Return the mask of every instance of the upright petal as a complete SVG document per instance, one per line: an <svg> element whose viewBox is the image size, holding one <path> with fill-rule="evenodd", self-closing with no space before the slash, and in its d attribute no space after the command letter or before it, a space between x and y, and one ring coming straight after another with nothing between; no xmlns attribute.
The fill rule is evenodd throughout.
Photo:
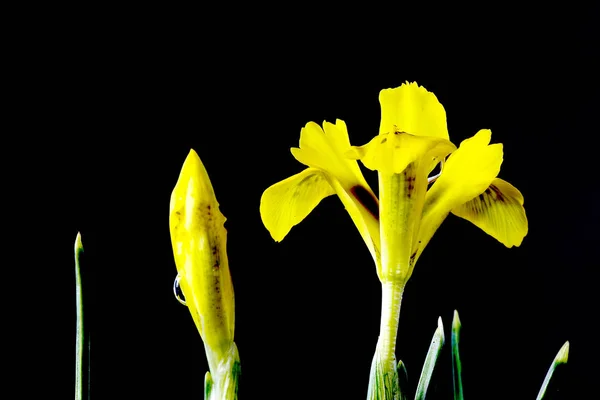
<svg viewBox="0 0 600 400"><path fill-rule="evenodd" d="M263 223L275 241L281 241L293 227L303 220L319 203L322 199L335 193L322 170L315 168L308 168L303 171L279 182L266 189L261 198L260 205L260 212Z"/></svg>
<svg viewBox="0 0 600 400"><path fill-rule="evenodd" d="M381 115L380 134L398 131L405 132L415 135L436 137L448 140L449 139L446 121L446 114L444 108L433 93L420 86L416 82L410 83L407 82L399 87L391 89L385 89L380 92L379 99L381 107Z"/></svg>
<svg viewBox="0 0 600 400"><path fill-rule="evenodd" d="M480 130L476 135L463 141L458 150L451 154L445 164L441 175L427 193L421 225L415 251L416 253L415 262L430 239L451 210L481 194L488 188L499 172L503 157L503 149L501 144L489 144L491 137L491 130Z"/></svg>
<svg viewBox="0 0 600 400"><path fill-rule="evenodd" d="M307 166L317 168L326 171L344 184L344 186L351 186L355 184L366 185L366 182L356 161L346 158L345 153L351 148L346 125L344 121L337 119L335 125L329 122L323 122L323 128L314 122L310 122L301 130L300 143L300 147L291 149L292 154L298 161Z"/></svg>
<svg viewBox="0 0 600 400"><path fill-rule="evenodd" d="M482 194L463 204L452 209L452 213L471 222L508 247L519 246L528 231L528 223L525 211L523 206L524 200L519 190L509 183L496 177L488 188Z"/></svg>

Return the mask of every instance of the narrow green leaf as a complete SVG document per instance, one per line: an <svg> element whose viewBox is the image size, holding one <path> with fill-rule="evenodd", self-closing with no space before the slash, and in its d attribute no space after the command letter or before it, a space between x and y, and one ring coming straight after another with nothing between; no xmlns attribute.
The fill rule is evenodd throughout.
<svg viewBox="0 0 600 400"><path fill-rule="evenodd" d="M84 342L83 309L80 263L80 257L83 250L80 232L76 237L74 248L75 262L76 288L76 311L77 315L76 330L76 345L75 376L75 400L83 400L83 364Z"/></svg>
<svg viewBox="0 0 600 400"><path fill-rule="evenodd" d="M445 341L444 331L441 317L438 318L438 327L433 336L419 380L415 397L415 400L424 400L426 397L426 393L438 358Z"/></svg>
<svg viewBox="0 0 600 400"><path fill-rule="evenodd" d="M568 360L569 346L570 346L568 341L566 341L557 354L546 375L541 388L536 399L536 400L540 400L544 399L550 382L553 375L556 369L562 364L566 364Z"/></svg>
<svg viewBox="0 0 600 400"><path fill-rule="evenodd" d="M458 313L455 309L454 313L452 327L451 343L452 349L452 369L453 377L454 399L457 400L463 400L462 373L462 369L460 357L459 352L459 337L461 328L461 324Z"/></svg>
<svg viewBox="0 0 600 400"><path fill-rule="evenodd" d="M407 371L405 365L402 360L399 360L397 368L398 381L399 385L400 393L400 400L408 400L408 378Z"/></svg>
<svg viewBox="0 0 600 400"><path fill-rule="evenodd" d="M206 400L210 399L210 395L212 390L213 383L211 375L209 371L207 371L205 375L205 379L204 390L205 394L204 399Z"/></svg>
<svg viewBox="0 0 600 400"><path fill-rule="evenodd" d="M236 400L238 399L239 383L240 378L241 374L241 364L239 360L238 360L234 362L234 363L231 374L232 374L232 378L234 387L234 395L233 399Z"/></svg>

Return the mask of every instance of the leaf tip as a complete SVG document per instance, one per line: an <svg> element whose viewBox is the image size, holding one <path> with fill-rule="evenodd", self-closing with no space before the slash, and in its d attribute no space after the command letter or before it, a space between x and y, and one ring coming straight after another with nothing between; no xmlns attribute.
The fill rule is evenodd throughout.
<svg viewBox="0 0 600 400"><path fill-rule="evenodd" d="M438 318L438 326L437 331L438 329L439 333L441 340L442 345L445 341L445 336L444 331L443 324L441 316L439 317Z"/></svg>
<svg viewBox="0 0 600 400"><path fill-rule="evenodd" d="M456 331L460 330L461 326L462 326L461 323L458 312L457 310L454 310L453 320L452 325L452 329Z"/></svg>
<svg viewBox="0 0 600 400"><path fill-rule="evenodd" d="M83 247L82 243L81 234L82 233L78 232L76 237L75 244L75 250L76 252L80 252L83 251Z"/></svg>
<svg viewBox="0 0 600 400"><path fill-rule="evenodd" d="M570 345L569 341L566 341L561 348L558 353L556 358L556 362L559 364L563 364L567 363L568 359Z"/></svg>

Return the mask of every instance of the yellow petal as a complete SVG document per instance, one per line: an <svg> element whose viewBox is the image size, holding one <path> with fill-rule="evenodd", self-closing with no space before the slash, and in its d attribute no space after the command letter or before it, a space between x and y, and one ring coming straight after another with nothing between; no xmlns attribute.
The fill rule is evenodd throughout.
<svg viewBox="0 0 600 400"><path fill-rule="evenodd" d="M380 134L398 131L421 136L430 136L449 140L446 119L446 114L444 108L433 93L414 82L403 84L398 88L380 90L379 99L381 110Z"/></svg>
<svg viewBox="0 0 600 400"><path fill-rule="evenodd" d="M337 180L331 179L332 185L353 221L370 252L376 265L378 272L380 264L380 237L379 214L379 203L377 198L368 185L364 186L356 185L349 187L345 187Z"/></svg>
<svg viewBox="0 0 600 400"><path fill-rule="evenodd" d="M234 296L226 249L226 231L224 227L225 218L220 211L208 174L196 152L191 150L184 163L179 178L171 196L169 224L175 262L180 279L180 285L190 312L208 351L210 363L211 354L224 355L230 348L233 342L234 326Z"/></svg>
<svg viewBox="0 0 600 400"><path fill-rule="evenodd" d="M291 149L293 155L298 161L307 166L320 169L326 171L347 186L353 182L367 185L356 161L348 159L345 154L350 148L350 144L346 125L344 121L337 119L335 125L325 121L322 128L314 122L310 122L301 130L300 147Z"/></svg>
<svg viewBox="0 0 600 400"><path fill-rule="evenodd" d="M431 188L430 193L432 200L440 196L444 196L444 202L451 202L455 205L461 204L475 197L487 189L494 178L498 175L503 158L503 149L502 144L489 144L491 137L491 131L485 128L472 137L463 141L458 150L451 154L445 163L443 172Z"/></svg>
<svg viewBox="0 0 600 400"><path fill-rule="evenodd" d="M351 148L346 125L343 121L338 119L335 124L324 122L322 128L314 122L309 123L301 130L300 148L291 148L293 156L300 162L310 167L323 171L329 183L338 195L359 231L374 259L375 263L379 266L379 208L378 201L372 190L364 178L356 161L348 158L345 154Z"/></svg>
<svg viewBox="0 0 600 400"><path fill-rule="evenodd" d="M431 166L436 164L448 154L454 150L455 146L448 140L434 137L422 136L418 136L404 132L395 131L392 133L383 133L373 138L370 142L363 146L357 147L353 147L346 152L346 157L353 159L360 159L367 168L387 174L397 174L403 171L411 162L426 160L425 168L429 173Z"/></svg>
<svg viewBox="0 0 600 400"><path fill-rule="evenodd" d="M519 246L528 231L528 223L523 204L524 200L522 195L517 188L502 179L496 178L489 187L482 194L463 204L452 209L452 213L471 222L508 247Z"/></svg>
<svg viewBox="0 0 600 400"><path fill-rule="evenodd" d="M452 209L472 199L485 191L496 177L498 175L503 158L503 149L501 144L488 145L491 138L491 130L480 130L476 135L463 141L458 149L446 161L441 175L427 193L419 235L415 250L416 254L415 261L440 225Z"/></svg>
<svg viewBox="0 0 600 400"><path fill-rule="evenodd" d="M281 241L295 225L302 221L320 202L324 198L335 193L333 188L327 180L324 172L315 168L308 168L303 171L271 186L262 195L260 203L260 212L263 223L275 241Z"/></svg>

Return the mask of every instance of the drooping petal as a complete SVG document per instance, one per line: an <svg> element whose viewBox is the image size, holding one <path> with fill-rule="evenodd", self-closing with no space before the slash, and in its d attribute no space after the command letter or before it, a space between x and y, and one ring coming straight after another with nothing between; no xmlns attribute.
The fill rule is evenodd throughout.
<svg viewBox="0 0 600 400"><path fill-rule="evenodd" d="M463 204L452 209L452 213L471 222L508 247L519 246L528 231L528 223L525 211L523 206L524 200L519 190L509 183L497 177L488 188L482 194Z"/></svg>
<svg viewBox="0 0 600 400"><path fill-rule="evenodd" d="M291 228L303 220L319 203L322 199L335 193L324 172L316 168L308 168L303 171L273 185L264 191L260 203L260 212L263 223L275 241L280 241L287 235Z"/></svg>
<svg viewBox="0 0 600 400"><path fill-rule="evenodd" d="M227 233L224 227L225 218L221 212L206 170L196 152L191 150L184 163L177 182L171 196L169 221L171 238L175 262L180 279L180 285L190 312L205 344L211 368L216 368L213 354L218 358L228 352L233 342L234 328L234 296L226 249L226 239Z"/></svg>
<svg viewBox="0 0 600 400"><path fill-rule="evenodd" d="M376 264L379 264L379 206L377 198L364 178L356 161L348 158L345 154L351 148L346 125L343 121L338 119L335 124L324 122L322 128L314 122L310 122L301 130L300 148L291 148L293 156L300 162L312 168L322 170L348 212L371 253Z"/></svg>
<svg viewBox="0 0 600 400"><path fill-rule="evenodd" d="M444 166L442 174L435 182L427 193L421 225L415 250L416 254L415 261L440 225L451 210L481 194L488 188L499 172L503 157L503 149L501 144L489 144L491 137L491 131L486 129L480 131L471 138L464 140L456 151L450 155Z"/></svg>
<svg viewBox="0 0 600 400"><path fill-rule="evenodd" d="M381 110L380 134L398 131L405 132L415 135L436 137L448 140L449 139L446 121L446 114L444 108L433 93L420 86L416 82L408 83L408 82L396 88L380 90L379 98Z"/></svg>
<svg viewBox="0 0 600 400"><path fill-rule="evenodd" d="M380 238L379 215L379 203L377 198L373 193L368 186L354 186L349 189L343 187L339 181L332 180L332 185L353 221L371 254L378 270L380 263Z"/></svg>

